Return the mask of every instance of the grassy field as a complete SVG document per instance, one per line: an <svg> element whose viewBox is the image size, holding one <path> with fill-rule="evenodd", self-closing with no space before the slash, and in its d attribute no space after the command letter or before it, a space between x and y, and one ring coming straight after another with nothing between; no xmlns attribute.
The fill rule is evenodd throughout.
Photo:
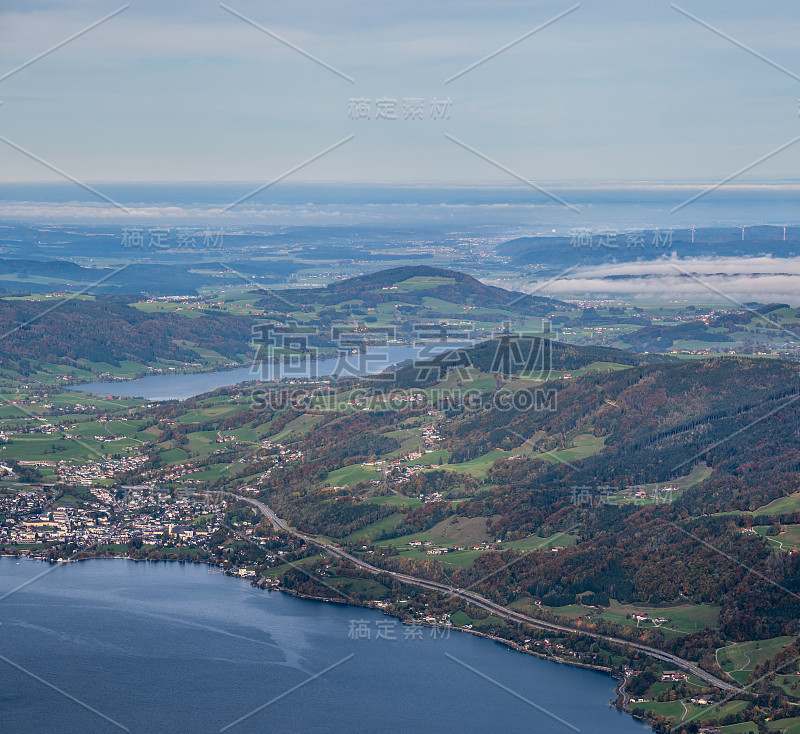
<svg viewBox="0 0 800 734"><path fill-rule="evenodd" d="M399 547L399 556L401 557L419 560L433 560L440 564L445 568L467 568L471 567L477 557L488 551L482 550L471 550L455 551L436 556L427 556L427 549ZM386 544L395 544L394 540L385 541Z"/></svg>
<svg viewBox="0 0 800 734"><path fill-rule="evenodd" d="M480 457L466 462L443 465L441 468L452 472L469 474L479 479L486 478L492 465L497 459L504 458L508 458L509 453L500 449L496 449ZM429 463L439 461L430 458L433 454L422 457L427 460L423 463ZM432 471L438 469L438 466L434 469L422 471Z"/></svg>
<svg viewBox="0 0 800 734"><path fill-rule="evenodd" d="M180 423L189 423L202 422L238 414L242 409L238 406L228 403L221 405L217 405L201 408L194 408L179 416L176 420Z"/></svg>
<svg viewBox="0 0 800 734"><path fill-rule="evenodd" d="M12 458L17 460L38 461L54 461L69 460L82 462L88 460L100 461L106 454L122 452L124 448L139 445L135 440L129 439L105 443L97 441L90 437L84 437L80 440L62 438L61 432L48 435L26 434L12 435L9 443L5 444L4 458Z"/></svg>
<svg viewBox="0 0 800 734"><path fill-rule="evenodd" d="M680 605L669 607L660 607L628 605L622 605L612 599L611 606L598 616L602 618L626 626L636 626L636 621L626 617L634 611L647 613L652 617L665 617L671 621L661 627L668 638L695 631L694 627L697 623L699 629L706 626L715 626L719 611L719 607L708 607L704 605ZM542 606L547 610L571 619L575 619L595 613L592 608L578 604L573 604L560 607ZM535 609L534 600L530 597L522 597L513 603L512 607L522 609ZM654 628L652 622L642 622L640 628Z"/></svg>
<svg viewBox="0 0 800 734"><path fill-rule="evenodd" d="M525 613L534 613L540 608L567 618L574 620L578 619L587 615L592 611L589 608L579 604L573 604L557 607L553 607L545 605L536 605L533 598L529 596L524 596L514 601L510 606L514 609L517 609Z"/></svg>
<svg viewBox="0 0 800 734"><path fill-rule="evenodd" d="M503 623L503 621L498 618L493 616L489 616L485 619L481 620L472 617L460 610L451 614L451 621L454 626L458 627L462 627L466 625L472 625L475 629L488 628Z"/></svg>
<svg viewBox="0 0 800 734"><path fill-rule="evenodd" d="M588 373L599 373L617 371L630 369L630 366L617 363L607 362L594 362L586 366L573 370L565 370L557 371L555 370L550 373L550 379L563 379L566 375L570 375L569 379L580 377Z"/></svg>
<svg viewBox="0 0 800 734"><path fill-rule="evenodd" d="M570 462L577 461L598 453L603 449L606 437L598 437L588 433L578 435L572 440L573 446L571 447L541 455L541 459L557 462Z"/></svg>
<svg viewBox="0 0 800 734"><path fill-rule="evenodd" d="M438 562L445 568L470 568L473 564L476 558L486 551L477 550L467 550L448 553L444 555L435 557ZM417 551L412 552L400 554L411 558L412 553L419 554L419 557L425 557Z"/></svg>
<svg viewBox="0 0 800 734"><path fill-rule="evenodd" d="M774 684L783 690L786 694L794 699L800 698L800 675L790 674L779 674L775 679ZM783 672L787 672L794 667L796 670L796 666L786 665Z"/></svg>
<svg viewBox="0 0 800 734"><path fill-rule="evenodd" d="M513 456L527 456L549 462L558 463L577 461L600 452L604 445L605 437L597 437L592 434L580 434L572 440L573 445L568 448L544 453L536 452L530 440L517 448L507 451L500 449L495 449L480 457L466 462L451 464L446 464L440 468L459 473L467 473L479 479L485 478L494 462L501 459L507 459ZM446 455L446 452L434 452L421 458L420 463L435 463L438 459L438 455Z"/></svg>
<svg viewBox="0 0 800 734"><path fill-rule="evenodd" d="M580 434L572 440L573 445L567 448L546 453L536 452L530 442L523 443L520 447L507 451L500 449L495 449L480 457L461 463L445 464L440 468L458 473L467 473L478 479L486 478L492 465L498 460L507 459L513 456L528 456L555 463L559 463L577 461L600 452L604 445L605 437L597 437L592 434ZM437 463L439 456L447 456L447 452L436 451L422 457L416 463Z"/></svg>
<svg viewBox="0 0 800 734"><path fill-rule="evenodd" d="M758 734L758 729L756 724L752 722L742 722L744 723L733 724L719 727L724 734Z"/></svg>
<svg viewBox="0 0 800 734"><path fill-rule="evenodd" d="M406 466L425 465L432 464L439 466L440 458L442 463L440 468L447 469L448 467L447 462L449 461L450 455L449 451L444 449L440 450L435 450L421 456L421 457L403 462Z"/></svg>
<svg viewBox="0 0 800 734"><path fill-rule="evenodd" d="M427 531L406 535L386 541L386 543L397 547L407 546L410 541L430 541L437 545L457 545L466 546L475 545L490 539L486 531L486 519L481 517L475 518L463 518L456 516L452 516L435 525Z"/></svg>
<svg viewBox="0 0 800 734"><path fill-rule="evenodd" d="M312 414L303 414L285 426L283 430L276 434L271 436L270 439L275 442L285 442L288 438L293 440L308 433L315 424L322 420L323 416Z"/></svg>
<svg viewBox="0 0 800 734"><path fill-rule="evenodd" d="M704 461L694 466L689 474L670 482L670 484L678 487L684 489L694 486L710 476L713 471ZM656 485L644 485L648 487Z"/></svg>
<svg viewBox="0 0 800 734"><path fill-rule="evenodd" d="M305 566L305 565L313 563L323 558L321 555L314 555L289 564L287 563L268 569L264 572L264 576L273 578L280 577L292 568Z"/></svg>
<svg viewBox="0 0 800 734"><path fill-rule="evenodd" d="M731 701L714 706L700 706L688 703L684 705L679 701L660 702L656 701L651 702L631 704L632 710L649 711L681 721L695 722L699 724L702 722L724 717L728 715L737 713L747 707L747 701Z"/></svg>
<svg viewBox="0 0 800 734"><path fill-rule="evenodd" d="M220 448L221 444L216 443L218 436L216 431L206 431L204 432L194 432L188 435L188 446L190 455L205 456Z"/></svg>
<svg viewBox="0 0 800 734"><path fill-rule="evenodd" d="M768 729L772 732L781 732L784 734L800 734L800 717L793 717L791 718L783 719L767 722Z"/></svg>
<svg viewBox="0 0 800 734"><path fill-rule="evenodd" d="M387 459L394 458L399 458L411 452L421 450L422 446L422 440L418 430L410 429L401 429L383 433L385 436L397 439L400 443L400 447L397 449L382 456ZM430 462L421 462L425 464Z"/></svg>
<svg viewBox="0 0 800 734"><path fill-rule="evenodd" d="M172 464L183 463L188 458L188 454L180 448L173 448L162 451L160 455L161 460L166 464Z"/></svg>
<svg viewBox="0 0 800 734"><path fill-rule="evenodd" d="M761 526L754 528L759 535L766 538L769 543L779 550L785 552L793 550L800 549L800 524L784 525L783 530L778 536L768 536L766 532L770 529L765 526Z"/></svg>
<svg viewBox="0 0 800 734"><path fill-rule="evenodd" d="M733 700L710 707L695 707L690 705L690 716L694 716L701 711L708 714L705 716L698 716L698 720L717 718L721 718L729 715L738 713L746 708L748 704L746 701Z"/></svg>
<svg viewBox="0 0 800 734"><path fill-rule="evenodd" d="M441 521L424 534L426 539L442 545L456 545L467 546L479 544L492 539L486 529L486 518L482 517L469 518L454 516Z"/></svg>
<svg viewBox="0 0 800 734"><path fill-rule="evenodd" d="M139 421L128 421L110 420L106 422L92 421L84 421L80 422L76 422L75 427L71 432L80 434L84 439L95 436L108 437L132 438L137 436L140 428L143 422Z"/></svg>
<svg viewBox="0 0 800 734"><path fill-rule="evenodd" d="M680 496L681 491L696 485L710 476L713 470L702 462L693 467L689 474L668 482L649 483L628 488L625 492L617 493L610 498L614 504L633 503L641 506L658 504L659 500L653 499L654 490L659 490L665 486L673 486L678 488L678 492L661 493L662 500L671 501ZM634 496L634 491L644 491L648 494L646 499L639 499Z"/></svg>
<svg viewBox="0 0 800 734"><path fill-rule="evenodd" d="M537 536L530 536L521 540L505 542L501 544L501 549L514 549L528 551L546 549L553 547L568 547L577 543L577 537L571 535L560 533L556 533L548 538L544 538Z"/></svg>
<svg viewBox="0 0 800 734"><path fill-rule="evenodd" d="M345 542L364 541L373 539L382 533L392 531L405 516L401 513L397 512L352 533L343 539Z"/></svg>
<svg viewBox="0 0 800 734"><path fill-rule="evenodd" d="M715 628L721 607L707 605L682 604L669 606L661 606L621 604L612 599L609 607L604 610L600 616L605 619L625 626L637 626L637 622L626 616L635 612L647 614L652 618L662 617L669 620L659 628L666 633L670 632L681 634L688 634L707 627ZM639 623L639 627L648 628L656 627L653 623L648 621Z"/></svg>
<svg viewBox="0 0 800 734"><path fill-rule="evenodd" d="M189 475L189 478L197 480L212 482L219 480L228 470L232 465L228 463L219 463L221 464L216 464L193 474Z"/></svg>
<svg viewBox="0 0 800 734"><path fill-rule="evenodd" d="M382 478L382 470L378 467L365 467L359 464L355 464L335 470L329 473L326 482L329 486L349 486L361 482L369 481Z"/></svg>
<svg viewBox="0 0 800 734"><path fill-rule="evenodd" d="M685 713L683 705L678 701L672 702L662 702L632 703L631 707L633 711L648 711L668 717L671 717L679 721L681 720Z"/></svg>
<svg viewBox="0 0 800 734"><path fill-rule="evenodd" d="M474 620L470 617L464 612L459 610L451 615L451 621L455 627L456 626L460 627L468 624L472 624Z"/></svg>
<svg viewBox="0 0 800 734"><path fill-rule="evenodd" d="M491 542L493 538L486 532L486 519L481 517L475 518L450 517L439 523L429 530L384 541L385 544L397 547L401 556L421 560L434 560L446 568L469 568L478 556L494 550L493 546L473 547L485 541ZM556 534L547 539L532 537L510 543L496 544L498 550L513 548L530 551L560 545L565 547L574 543L576 539L570 536ZM459 546L465 549L434 556L426 554L430 547L448 547ZM417 540L422 542L430 541L433 546L409 547L408 542ZM370 530L390 519L386 519L369 527Z"/></svg>
<svg viewBox="0 0 800 734"><path fill-rule="evenodd" d="M777 499L755 510L752 514L756 516L783 514L789 514L800 509L800 491L791 495Z"/></svg>
<svg viewBox="0 0 800 734"><path fill-rule="evenodd" d="M434 396L446 391L452 391L455 395L460 390L466 390L484 392L490 392L496 389L497 382L494 376L473 368L466 368L462 370L454 370L448 373L445 379L422 391Z"/></svg>
<svg viewBox="0 0 800 734"><path fill-rule="evenodd" d="M790 636L785 636L763 640L735 643L717 650L717 659L723 670L739 683L744 684L755 667L772 658L788 645L793 642L795 638Z"/></svg>

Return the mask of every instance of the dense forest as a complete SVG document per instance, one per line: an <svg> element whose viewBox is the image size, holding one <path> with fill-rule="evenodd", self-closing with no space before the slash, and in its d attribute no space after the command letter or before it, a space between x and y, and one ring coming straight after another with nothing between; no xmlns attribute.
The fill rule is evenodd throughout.
<svg viewBox="0 0 800 734"><path fill-rule="evenodd" d="M58 308L45 309L36 301L0 299L0 331L3 335L3 348L0 354L0 366L26 375L39 362L79 367L79 361L102 363L118 366L123 359L139 363L151 363L161 360L184 362L199 362L198 354L188 347L192 345L212 350L230 359L249 351L252 318L205 311L202 318L191 319L179 314L145 313L131 306L125 297L99 296L94 300L72 299L57 302Z"/></svg>
<svg viewBox="0 0 800 734"><path fill-rule="evenodd" d="M474 368L485 373L498 373L505 376L522 372L531 373L536 377L549 378L553 371L576 370L597 362L607 362L632 366L648 363L670 363L678 361L675 357L667 355L644 355L616 348L572 345L544 337L521 337L511 334L501 335L472 347L458 349L401 366L388 389L419 387L425 387L445 378L450 371Z"/></svg>

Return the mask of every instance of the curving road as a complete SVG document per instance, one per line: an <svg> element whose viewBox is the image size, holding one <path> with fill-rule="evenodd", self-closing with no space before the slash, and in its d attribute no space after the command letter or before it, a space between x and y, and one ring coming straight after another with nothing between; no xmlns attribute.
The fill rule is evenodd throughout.
<svg viewBox="0 0 800 734"><path fill-rule="evenodd" d="M689 661L659 649L636 642L538 619L500 605L467 589L461 589L454 586L376 567L350 554L333 544L303 533L292 528L261 501L232 493L227 493L240 500L248 503L257 508L270 522L276 528L289 533L315 546L336 557L348 560L358 567L376 574L384 574L404 583L456 596L503 619L529 625L533 627L560 632L577 633L601 640L629 647L688 672L718 688L727 691L744 691L740 687L721 680Z"/></svg>

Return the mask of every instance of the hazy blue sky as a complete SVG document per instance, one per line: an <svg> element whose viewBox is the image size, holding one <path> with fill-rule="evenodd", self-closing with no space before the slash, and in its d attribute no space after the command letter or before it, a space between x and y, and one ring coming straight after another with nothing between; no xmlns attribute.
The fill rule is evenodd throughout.
<svg viewBox="0 0 800 734"><path fill-rule="evenodd" d="M420 2L294 0L290 3L228 0L228 5L356 80L352 84L206 0L132 0L129 9L43 59L0 82L0 135L83 180L270 180L351 134L354 139L292 177L292 181L514 182L503 173L445 137L446 132L533 181L718 180L800 135L800 83L675 11L666 0L584 0L578 10L447 85L445 79L572 6L573 0ZM122 0L3 0L0 10L0 76L123 5ZM795 0L679 0L678 5L800 75L800 4ZM0 142L0 181L56 179L54 173ZM745 180L797 179L800 168L800 143L753 170ZM404 120L404 99L424 99L424 120ZM375 119L377 98L397 101L396 120ZM370 119L349 119L351 97L370 100ZM450 102L449 119L430 119L433 98Z"/></svg>

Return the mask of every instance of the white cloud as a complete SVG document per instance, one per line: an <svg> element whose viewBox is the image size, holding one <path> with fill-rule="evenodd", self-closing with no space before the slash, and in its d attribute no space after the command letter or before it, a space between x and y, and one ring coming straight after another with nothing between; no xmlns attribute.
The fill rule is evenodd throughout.
<svg viewBox="0 0 800 734"><path fill-rule="evenodd" d="M514 281L495 282L503 287L555 297L600 299L613 298L668 302L677 301L720 303L735 307L737 302L786 303L793 306L800 306L800 258L781 258L757 257L753 258L703 258L658 260L604 265L581 268L541 289L534 282Z"/></svg>
<svg viewBox="0 0 800 734"><path fill-rule="evenodd" d="M777 258L762 256L763 257L731 258L720 257L714 258L675 258L623 263L606 264L586 267L573 272L572 277L577 278L648 275L649 276L672 276L679 275L676 268L695 275L762 275L783 274L800 275L800 258Z"/></svg>

